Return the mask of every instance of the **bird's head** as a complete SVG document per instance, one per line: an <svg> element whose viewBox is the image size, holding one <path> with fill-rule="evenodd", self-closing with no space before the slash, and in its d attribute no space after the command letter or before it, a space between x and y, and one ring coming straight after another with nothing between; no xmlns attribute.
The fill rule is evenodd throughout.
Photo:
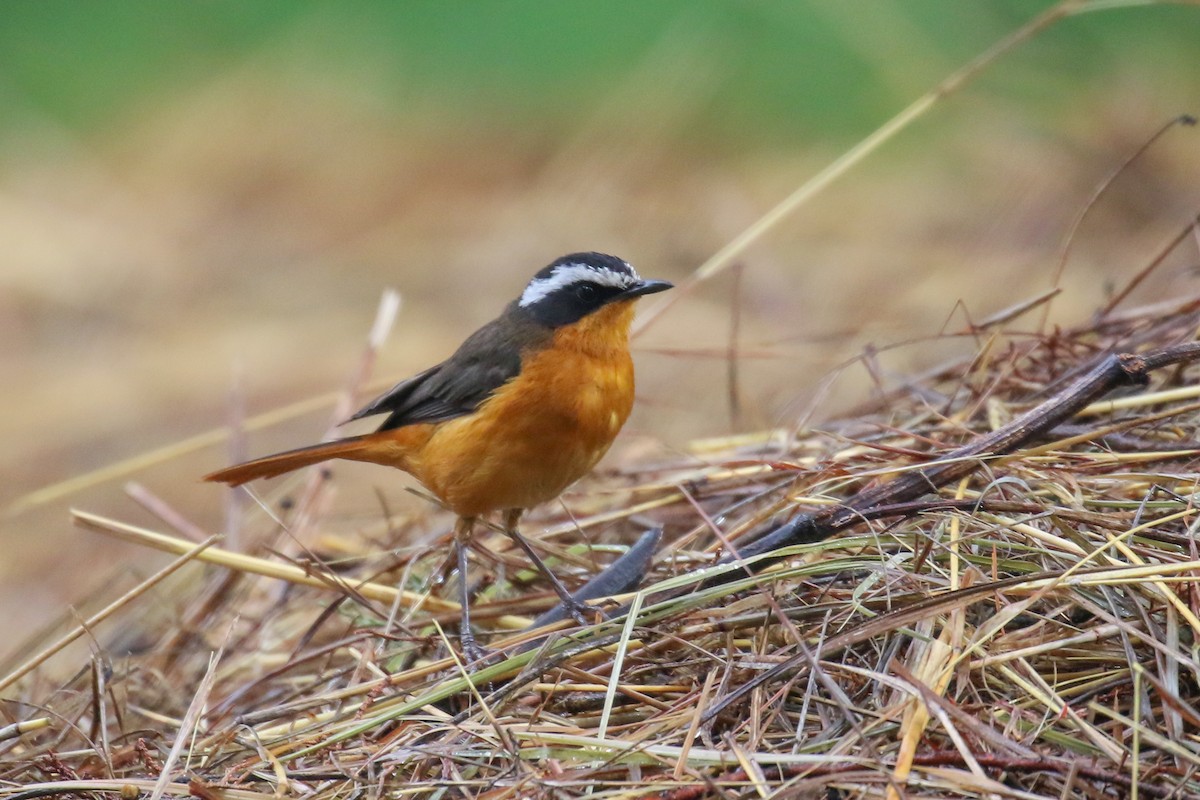
<svg viewBox="0 0 1200 800"><path fill-rule="evenodd" d="M618 257L594 252L582 252L563 256L541 270L533 277L516 303L517 307L546 327L557 328L574 323L610 305L633 300L641 296L663 291L673 286L667 281L642 279L631 265Z"/></svg>

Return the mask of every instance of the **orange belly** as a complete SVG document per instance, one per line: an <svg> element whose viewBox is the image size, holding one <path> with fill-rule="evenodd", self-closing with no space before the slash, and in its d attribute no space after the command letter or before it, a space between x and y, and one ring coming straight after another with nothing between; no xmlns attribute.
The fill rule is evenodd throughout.
<svg viewBox="0 0 1200 800"><path fill-rule="evenodd" d="M599 358L587 353L552 350L549 358L537 353L525 362L519 376L502 387L472 414L407 433L425 439L423 445L410 451L403 466L459 516L473 517L499 510L529 508L551 500L586 473L603 457L630 413L634 394L633 367L627 352Z"/></svg>

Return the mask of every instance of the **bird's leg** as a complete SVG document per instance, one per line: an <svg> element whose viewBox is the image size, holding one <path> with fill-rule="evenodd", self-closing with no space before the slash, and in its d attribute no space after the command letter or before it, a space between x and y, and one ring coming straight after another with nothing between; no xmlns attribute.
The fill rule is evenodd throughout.
<svg viewBox="0 0 1200 800"><path fill-rule="evenodd" d="M548 567L533 549L526 539L519 533L518 524L522 509L509 509L504 516L504 527L505 531L527 555L541 573L548 578L564 607L579 624L584 625L589 623L588 615L594 615L596 610L575 599L567 589Z"/></svg>
<svg viewBox="0 0 1200 800"><path fill-rule="evenodd" d="M457 564L459 574L461 615L460 628L460 642L464 655L469 662L475 662L487 657L488 652L477 643L472 630L470 620L470 591L467 567L467 548L470 542L475 520L471 518L464 517L459 519L455 529L455 541Z"/></svg>

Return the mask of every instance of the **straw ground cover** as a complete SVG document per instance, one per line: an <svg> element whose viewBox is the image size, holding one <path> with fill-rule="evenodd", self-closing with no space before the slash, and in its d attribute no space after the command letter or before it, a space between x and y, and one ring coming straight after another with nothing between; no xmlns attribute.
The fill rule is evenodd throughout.
<svg viewBox="0 0 1200 800"><path fill-rule="evenodd" d="M868 520L842 536L796 547L765 573L713 582L715 556L800 512L839 502L863 486L884 485L1018 416L1106 352L1157 349L1193 340L1200 320L1200 297L1127 312L1114 311L1078 329L1043 335L973 331L979 350L818 428L701 441L674 459L622 464L586 484L566 512L547 508L530 519L562 576L580 583L653 523L666 531L642 591L607 605L609 616L590 626L525 630L532 616L553 604L553 594L495 531L480 538L474 613L497 654L487 665L463 665L455 651L453 591L438 582L447 565L448 514L398 518L383 510L352 533L323 528L338 476L323 471L290 481L242 512L238 528L257 556L241 555L182 530L154 531L77 511L81 526L179 553L178 560L110 610L126 651L106 650L62 686L41 678L35 656L3 682L9 715L24 722L2 733L4 795L20 796L101 791L222 797L295 796L796 796L1179 797L1197 794L1199 552L1196 546L1197 368L1186 364L1153 373L1149 385L1091 405L1040 440L1002 458L981 458L968 476L881 520ZM154 605L171 604L170 622L155 622ZM395 540L426 543L389 550Z"/></svg>

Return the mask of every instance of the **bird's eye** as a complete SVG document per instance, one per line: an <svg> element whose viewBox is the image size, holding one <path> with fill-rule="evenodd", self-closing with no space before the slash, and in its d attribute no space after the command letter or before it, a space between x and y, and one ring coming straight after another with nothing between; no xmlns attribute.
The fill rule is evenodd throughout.
<svg viewBox="0 0 1200 800"><path fill-rule="evenodd" d="M596 295L595 287L589 284L581 284L575 288L575 295L580 301L589 302L593 301Z"/></svg>

